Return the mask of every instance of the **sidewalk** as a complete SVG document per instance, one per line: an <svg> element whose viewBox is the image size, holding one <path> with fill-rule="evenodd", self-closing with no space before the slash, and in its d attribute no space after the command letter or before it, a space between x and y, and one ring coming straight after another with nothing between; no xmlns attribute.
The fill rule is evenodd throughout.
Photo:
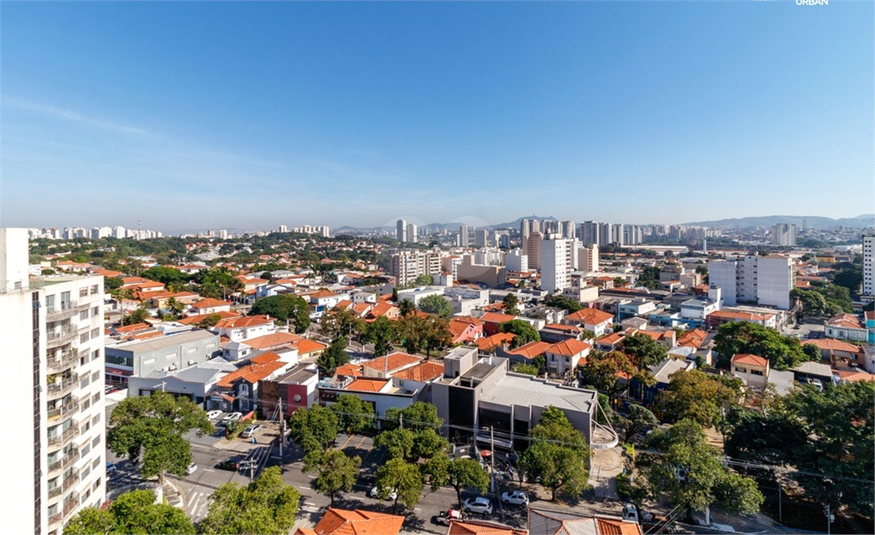
<svg viewBox="0 0 875 535"><path fill-rule="evenodd" d="M616 476L623 472L624 464L624 460L621 450L621 446L609 449L598 449L594 450L591 458L591 465L588 483L593 491L593 495L596 499L619 500L616 483Z"/></svg>

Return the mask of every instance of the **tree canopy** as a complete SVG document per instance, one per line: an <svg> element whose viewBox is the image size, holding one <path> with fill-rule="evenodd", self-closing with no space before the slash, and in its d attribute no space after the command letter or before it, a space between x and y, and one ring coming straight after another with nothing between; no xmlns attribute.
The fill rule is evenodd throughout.
<svg viewBox="0 0 875 535"><path fill-rule="evenodd" d="M160 476L164 470L183 477L191 460L190 444L182 436L191 430L207 433L213 432L213 427L207 418L204 410L190 400L163 392L155 392L149 396L128 397L120 402L113 411L108 426L107 446L117 455L127 457L136 463L142 452L143 460L141 472L144 477Z"/></svg>
<svg viewBox="0 0 875 535"><path fill-rule="evenodd" d="M293 441L297 444L307 453L315 451L323 451L329 448L336 440L339 427L339 419L333 410L318 405L314 405L304 409L299 409L294 412L289 419L289 434Z"/></svg>
<svg viewBox="0 0 875 535"><path fill-rule="evenodd" d="M515 348L534 341L540 341L540 335L536 329L529 323L522 320L516 319L501 324L500 327L501 332L514 334L513 347Z"/></svg>
<svg viewBox="0 0 875 535"><path fill-rule="evenodd" d="M391 348L391 344L397 340L397 332L395 323L383 315L366 326L362 334L362 340L374 344L374 354L376 358L387 354Z"/></svg>
<svg viewBox="0 0 875 535"><path fill-rule="evenodd" d="M667 349L651 337L644 334L637 333L623 338L621 343L623 352L629 356L639 369L644 369L661 363L668 358Z"/></svg>
<svg viewBox="0 0 875 535"><path fill-rule="evenodd" d="M560 409L550 406L542 414L540 422L531 431L533 441L520 458L520 468L526 475L529 480L539 479L542 485L551 491L551 499L555 501L558 490L572 496L577 496L587 487L587 467L589 452L584 435L574 428Z"/></svg>
<svg viewBox="0 0 875 535"><path fill-rule="evenodd" d="M320 354L317 358L316 362L320 377L332 377L337 368L349 362L349 356L346 350L348 343L347 337L339 336L331 341L327 349Z"/></svg>
<svg viewBox="0 0 875 535"><path fill-rule="evenodd" d="M200 533L214 535L258 534L277 535L289 532L294 525L301 495L292 485L285 485L279 467L268 467L263 471L258 479L243 487L235 483L227 483L218 488L211 497L207 516L199 526ZM159 531L149 533L164 533Z"/></svg>
<svg viewBox="0 0 875 535"><path fill-rule="evenodd" d="M414 508L421 498L424 483L422 475L417 465L398 458L393 458L377 470L376 479L376 484L381 493L381 499L388 498L390 492L394 490L396 496L393 502L393 513L395 513L399 501L410 509Z"/></svg>
<svg viewBox="0 0 875 535"><path fill-rule="evenodd" d="M736 354L753 354L768 359L771 367L781 370L791 368L807 360L806 356L798 339L782 335L774 329L757 324L746 322L731 322L720 326L717 334L714 338L714 350L719 353L718 366L728 369L732 356Z"/></svg>
<svg viewBox="0 0 875 535"><path fill-rule="evenodd" d="M708 375L698 370L682 371L671 374L669 387L658 394L657 409L669 423L689 418L704 427L713 427L723 419L723 411L728 411L733 403L737 403L742 393L742 385L739 379L732 377L724 377Z"/></svg>
<svg viewBox="0 0 875 535"><path fill-rule="evenodd" d="M556 295L545 300L545 305L552 307L560 308L565 310L569 313L577 312L583 308L583 305L577 301L561 295Z"/></svg>
<svg viewBox="0 0 875 535"><path fill-rule="evenodd" d="M305 332L310 324L309 307L308 303L301 297L293 295L275 295L256 300L249 312L249 315L269 315L281 321L290 321L294 326L295 333L299 334Z"/></svg>
<svg viewBox="0 0 875 535"><path fill-rule="evenodd" d="M162 503L156 503L156 494L151 490L143 489L125 492L112 501L106 509L91 507L84 508L71 518L63 530L64 535L117 535L142 533L147 534L196 534L194 526L181 509Z"/></svg>
<svg viewBox="0 0 875 535"><path fill-rule="evenodd" d="M330 449L326 451L318 450L312 451L305 456L303 470L305 472L317 471L317 476L312 482L313 489L320 493L328 495L333 506L337 493L342 491L350 492L358 479L361 458L357 456L349 457L342 451L338 449Z"/></svg>
<svg viewBox="0 0 875 535"><path fill-rule="evenodd" d="M440 295L430 295L419 300L419 308L424 312L440 316L445 318L449 318L453 312L452 306L448 299Z"/></svg>
<svg viewBox="0 0 875 535"><path fill-rule="evenodd" d="M329 407L337 415L339 428L343 430L348 434L361 433L369 430L374 426L375 420L374 404L362 400L361 398L355 395L347 394L341 394L335 403Z"/></svg>

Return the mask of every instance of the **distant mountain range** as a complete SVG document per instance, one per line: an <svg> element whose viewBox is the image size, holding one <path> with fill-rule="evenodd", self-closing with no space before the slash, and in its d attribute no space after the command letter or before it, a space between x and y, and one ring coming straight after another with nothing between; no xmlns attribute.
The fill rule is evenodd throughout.
<svg viewBox="0 0 875 535"><path fill-rule="evenodd" d="M856 228L875 227L875 214L864 214L853 218L843 218L835 219L817 216L785 216L779 215L736 218L706 221L684 223L684 225L695 226L734 228L759 227L768 227L778 224L795 224L798 228L803 228L803 221L806 228L833 228L842 227Z"/></svg>

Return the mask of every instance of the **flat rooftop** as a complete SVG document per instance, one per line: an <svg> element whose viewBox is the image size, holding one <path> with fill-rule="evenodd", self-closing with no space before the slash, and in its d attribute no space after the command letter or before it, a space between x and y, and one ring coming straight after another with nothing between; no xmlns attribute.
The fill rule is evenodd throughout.
<svg viewBox="0 0 875 535"><path fill-rule="evenodd" d="M471 379L481 381L493 370L500 365L504 365L504 360L500 363L491 363L487 362L479 362L473 366L460 376L463 379Z"/></svg>
<svg viewBox="0 0 875 535"><path fill-rule="evenodd" d="M199 329L186 332L164 336L163 337L139 341L134 341L118 344L114 346L107 346L107 349L112 349L139 352L146 352L160 349L185 343L212 338L218 339L218 335L212 333L208 331ZM217 345L216 350L219 350Z"/></svg>
<svg viewBox="0 0 875 535"><path fill-rule="evenodd" d="M527 375L508 372L497 384L482 395L481 401L507 406L513 405L547 407L552 405L558 408L591 413L595 413L596 392L591 390L569 387Z"/></svg>

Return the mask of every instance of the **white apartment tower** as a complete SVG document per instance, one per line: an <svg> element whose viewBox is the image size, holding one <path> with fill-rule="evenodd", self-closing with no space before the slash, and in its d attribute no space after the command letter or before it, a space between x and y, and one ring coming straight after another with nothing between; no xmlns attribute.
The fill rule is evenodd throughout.
<svg viewBox="0 0 875 535"><path fill-rule="evenodd" d="M396 237L397 241L403 243L407 241L407 223L404 219L399 219L396 223Z"/></svg>
<svg viewBox="0 0 875 535"><path fill-rule="evenodd" d="M28 252L27 229L0 229L0 325L9 378L5 392L7 425L11 431L4 440L3 451L9 461L6 474L9 490L0 503L9 533L60 535L66 522L83 507L100 505L105 501L106 485L103 313L103 276L45 278L31 283L28 276Z"/></svg>
<svg viewBox="0 0 875 535"><path fill-rule="evenodd" d="M863 295L871 296L875 295L875 282L873 270L873 248L875 248L875 233L867 233L862 236L863 246Z"/></svg>
<svg viewBox="0 0 875 535"><path fill-rule="evenodd" d="M396 285L405 285L414 282L418 276L422 275L437 276L441 276L441 264L442 256L440 252L401 251L390 256L390 274L396 278Z"/></svg>
<svg viewBox="0 0 875 535"><path fill-rule="evenodd" d="M528 257L521 249L516 249L505 254L505 266L508 271L519 272L524 272L528 271Z"/></svg>
<svg viewBox="0 0 875 535"><path fill-rule="evenodd" d="M772 245L785 246L796 246L796 224L778 224L771 227L771 241Z"/></svg>
<svg viewBox="0 0 875 535"><path fill-rule="evenodd" d="M475 247L489 247L491 244L490 235L490 231L487 229L478 229L474 231L475 237Z"/></svg>
<svg viewBox="0 0 875 535"><path fill-rule="evenodd" d="M583 245L587 246L600 243L600 224L595 221L588 221L581 223L579 236Z"/></svg>
<svg viewBox="0 0 875 535"><path fill-rule="evenodd" d="M418 226L412 223L408 223L406 227L406 233L407 241L415 244L418 240Z"/></svg>
<svg viewBox="0 0 875 535"><path fill-rule="evenodd" d="M459 246L465 248L469 247L469 234L468 225L462 224L459 231Z"/></svg>
<svg viewBox="0 0 875 535"><path fill-rule="evenodd" d="M571 267L568 262L569 256L569 250L572 244L572 240L559 238L553 239L547 239L541 240L541 289L550 293L561 292L562 290L571 286Z"/></svg>
<svg viewBox="0 0 875 535"><path fill-rule="evenodd" d="M795 287L795 272L793 261L788 257L777 255L762 256L748 255L740 258L716 261L710 261L708 267L710 284L721 288L725 306L732 306L740 302L755 303L762 306L773 306L780 309L789 310L792 305L789 294Z"/></svg>
<svg viewBox="0 0 875 535"><path fill-rule="evenodd" d="M527 261L529 269L539 270L541 266L541 247L543 236L540 232L533 232L525 241L523 250L527 257Z"/></svg>
<svg viewBox="0 0 875 535"><path fill-rule="evenodd" d="M597 244L591 244L593 245L581 247L577 249L578 255L578 270L586 273L599 272L599 253Z"/></svg>

